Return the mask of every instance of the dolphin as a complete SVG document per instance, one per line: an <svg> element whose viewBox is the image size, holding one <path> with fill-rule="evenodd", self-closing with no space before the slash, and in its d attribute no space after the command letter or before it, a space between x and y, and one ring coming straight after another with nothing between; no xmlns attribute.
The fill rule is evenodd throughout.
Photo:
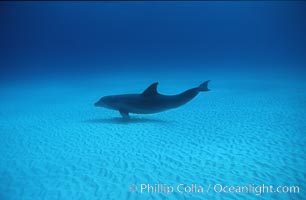
<svg viewBox="0 0 306 200"><path fill-rule="evenodd" d="M201 92L209 91L208 87L209 79L198 86L199 87L192 88L181 93L176 95L164 95L157 92L158 81L152 84L140 94L128 94L105 96L103 97L93 105L97 107L102 107L110 109L119 111L121 115L124 119L130 119L129 113L142 114L147 114L156 113L175 108L179 107L185 104L191 100Z"/></svg>

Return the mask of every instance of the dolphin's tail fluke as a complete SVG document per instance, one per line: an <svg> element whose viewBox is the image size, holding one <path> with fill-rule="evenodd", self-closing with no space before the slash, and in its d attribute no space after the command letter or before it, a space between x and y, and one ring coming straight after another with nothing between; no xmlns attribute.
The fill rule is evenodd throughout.
<svg viewBox="0 0 306 200"><path fill-rule="evenodd" d="M210 89L208 89L208 83L211 81L209 80L207 81L206 81L199 86L198 89L199 92L208 91L210 91Z"/></svg>

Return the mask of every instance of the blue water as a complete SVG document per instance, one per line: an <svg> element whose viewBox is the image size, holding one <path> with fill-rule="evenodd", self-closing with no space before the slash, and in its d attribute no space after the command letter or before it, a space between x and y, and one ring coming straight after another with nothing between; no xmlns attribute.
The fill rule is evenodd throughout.
<svg viewBox="0 0 306 200"><path fill-rule="evenodd" d="M0 2L0 85L1 93L0 116L0 200L43 199L249 199L305 199L306 177L305 123L306 93L305 67L306 61L306 34L305 19L306 3L302 2L4 2ZM159 82L158 91L163 94L176 94L196 86L209 78L211 91L201 93L189 103L177 109L155 114L142 115L132 114L129 121L121 120L119 112L92 106L99 98L106 95L128 93L140 93L155 81ZM249 192L237 190L242 186L248 186ZM273 186L274 192L267 191L263 186ZM291 186L299 187L294 191L288 191ZM285 191L275 192L277 186ZM235 188L229 193L230 185Z"/></svg>

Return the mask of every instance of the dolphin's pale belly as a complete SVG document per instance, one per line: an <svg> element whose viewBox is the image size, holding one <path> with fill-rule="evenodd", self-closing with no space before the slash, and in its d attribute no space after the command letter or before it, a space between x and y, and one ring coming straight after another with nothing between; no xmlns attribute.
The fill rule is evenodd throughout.
<svg viewBox="0 0 306 200"><path fill-rule="evenodd" d="M167 110L172 108L157 106L159 105L154 106L150 106L150 107L135 105L137 106L131 105L126 105L122 107L122 109L127 111L131 113L142 114L147 114L161 112Z"/></svg>

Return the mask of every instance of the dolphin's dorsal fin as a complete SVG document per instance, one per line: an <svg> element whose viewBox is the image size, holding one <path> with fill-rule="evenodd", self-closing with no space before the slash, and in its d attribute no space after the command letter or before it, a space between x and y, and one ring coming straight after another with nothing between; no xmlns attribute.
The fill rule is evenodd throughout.
<svg viewBox="0 0 306 200"><path fill-rule="evenodd" d="M158 94L157 89L158 82L156 82L152 84L145 90L143 90L145 91L141 94L145 96L150 96Z"/></svg>

